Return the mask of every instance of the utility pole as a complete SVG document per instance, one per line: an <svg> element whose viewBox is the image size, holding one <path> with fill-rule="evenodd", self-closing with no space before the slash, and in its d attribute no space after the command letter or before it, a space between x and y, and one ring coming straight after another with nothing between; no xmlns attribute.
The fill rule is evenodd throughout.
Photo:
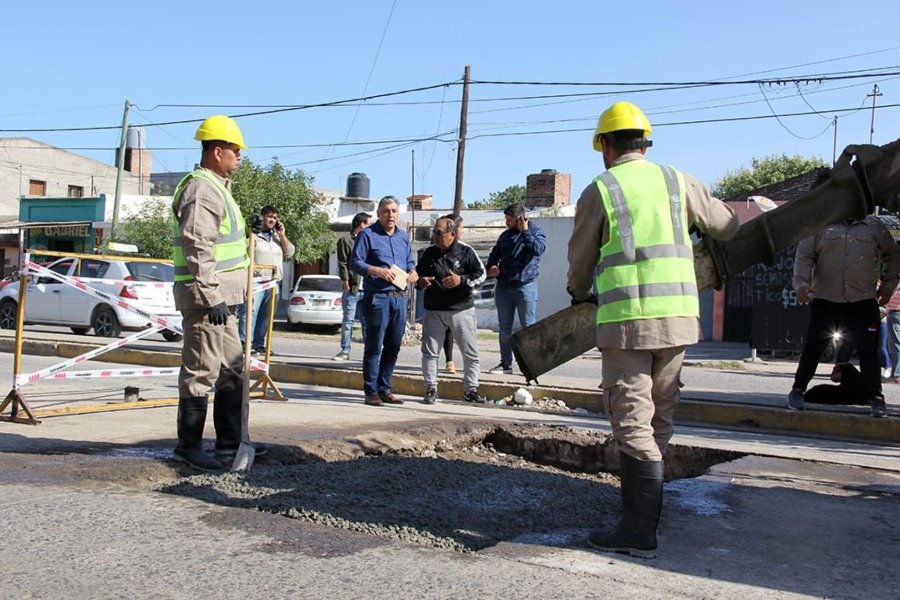
<svg viewBox="0 0 900 600"><path fill-rule="evenodd" d="M127 133L129 111L132 104L126 98L123 116L121 133L117 164L117 173L114 197L114 205L110 233L109 239L106 240L105 246L114 238L118 221L121 193L121 181L123 176L125 156L125 149Z"/></svg>
<svg viewBox="0 0 900 600"><path fill-rule="evenodd" d="M413 148L411 152L411 191L410 204L412 216L411 219L410 242L410 246L414 254L414 257L418 263L418 255L416 251L416 232L415 209L416 205L415 194L415 152ZM407 310L407 324L415 325L416 297L417 290L414 285L409 288L409 300Z"/></svg>
<svg viewBox="0 0 900 600"><path fill-rule="evenodd" d="M456 181L454 204L454 214L459 215L462 209L462 197L463 171L465 148L465 144L467 132L467 116L470 74L470 65L465 65L460 121L457 158Z"/></svg>
<svg viewBox="0 0 900 600"><path fill-rule="evenodd" d="M833 166L835 165L836 161L837 136L838 126L838 117L836 114L833 118L834 135L833 142Z"/></svg>
<svg viewBox="0 0 900 600"><path fill-rule="evenodd" d="M873 144L874 126L876 103L876 97L884 95L880 91L878 85L874 83L872 93L866 95L872 98L872 109L870 132L870 136L869 143Z"/></svg>

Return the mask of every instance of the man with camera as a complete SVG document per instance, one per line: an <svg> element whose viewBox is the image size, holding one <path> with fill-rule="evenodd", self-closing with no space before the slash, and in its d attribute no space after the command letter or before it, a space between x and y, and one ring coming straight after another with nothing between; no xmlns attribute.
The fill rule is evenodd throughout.
<svg viewBox="0 0 900 600"><path fill-rule="evenodd" d="M262 265L254 269L254 277L272 277L280 282L283 277L283 262L292 258L296 247L289 241L284 228L278 217L277 208L268 204L259 211L258 227L255 222L253 229L256 236L255 245L254 265ZM251 346L253 354L265 352L270 303L277 298L280 287L278 286L254 294L251 318L251 329L252 333ZM245 337L246 306L242 304L238 311L239 334L243 345Z"/></svg>

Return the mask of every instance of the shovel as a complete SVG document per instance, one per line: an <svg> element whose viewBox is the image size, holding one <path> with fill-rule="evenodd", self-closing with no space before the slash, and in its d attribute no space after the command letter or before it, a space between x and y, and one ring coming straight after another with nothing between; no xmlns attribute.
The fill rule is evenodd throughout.
<svg viewBox="0 0 900 600"><path fill-rule="evenodd" d="M253 326L252 322L253 296L252 291L255 242L256 235L251 231L248 250L250 263L247 270L246 293L244 357L242 377L241 430L241 441L231 467L231 472L249 471L253 464L255 457L255 449L250 441L249 432L250 368L252 333Z"/></svg>

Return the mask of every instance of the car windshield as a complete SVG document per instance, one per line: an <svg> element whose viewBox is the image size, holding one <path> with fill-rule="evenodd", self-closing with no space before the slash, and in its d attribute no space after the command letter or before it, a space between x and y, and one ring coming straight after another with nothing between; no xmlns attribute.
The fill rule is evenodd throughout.
<svg viewBox="0 0 900 600"><path fill-rule="evenodd" d="M126 262L125 265L134 281L147 281L170 282L174 281L174 269L173 265L165 263L145 262Z"/></svg>
<svg viewBox="0 0 900 600"><path fill-rule="evenodd" d="M336 278L306 277L302 277L297 281L296 292L308 291L317 291L338 292L342 292L342 285L340 279Z"/></svg>

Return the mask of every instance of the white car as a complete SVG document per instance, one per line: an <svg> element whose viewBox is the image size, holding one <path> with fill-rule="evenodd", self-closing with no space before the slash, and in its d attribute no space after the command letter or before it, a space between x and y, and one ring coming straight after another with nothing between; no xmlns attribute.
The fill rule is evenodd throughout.
<svg viewBox="0 0 900 600"><path fill-rule="evenodd" d="M342 296L342 285L339 277L332 275L301 275L297 281L291 296L287 312L288 323L292 326L303 324L340 325L343 317Z"/></svg>
<svg viewBox="0 0 900 600"><path fill-rule="evenodd" d="M25 322L29 324L58 325L70 327L76 334L85 334L92 328L95 335L105 337L118 337L123 330L140 330L152 325L149 320L135 313L80 291L53 278L31 276L26 290L25 307ZM135 286L118 284L88 283L88 287L131 301L147 312L166 317L181 318L175 307L172 286L175 270L170 263L134 261L128 259L88 258L60 258L45 267L61 275L124 281L163 282L162 286ZM19 295L19 282L13 282L0 289L0 329L15 329ZM173 331L165 330L161 334L167 341L177 341L182 337Z"/></svg>

